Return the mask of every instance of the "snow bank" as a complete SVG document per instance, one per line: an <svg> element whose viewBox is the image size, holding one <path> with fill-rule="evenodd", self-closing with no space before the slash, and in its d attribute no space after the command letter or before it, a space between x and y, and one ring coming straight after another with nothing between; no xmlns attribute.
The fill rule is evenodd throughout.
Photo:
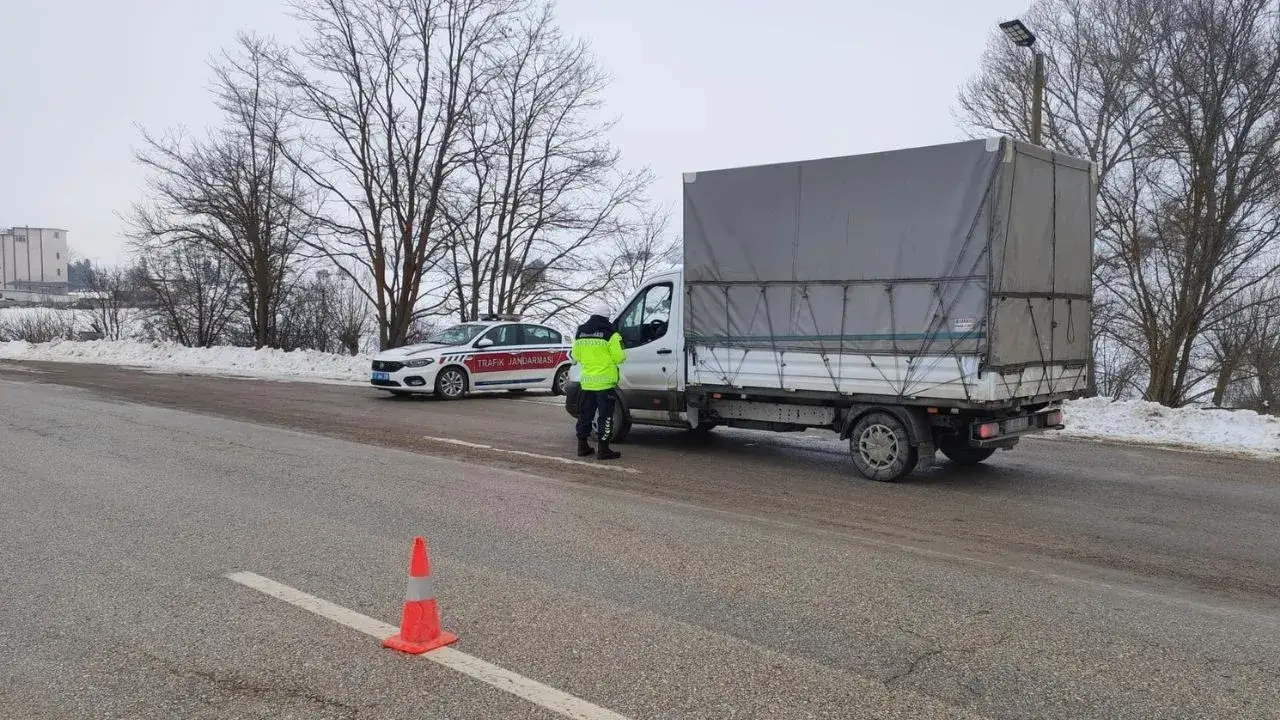
<svg viewBox="0 0 1280 720"><path fill-rule="evenodd" d="M156 371L287 380L322 380L360 382L366 380L369 369L369 357L336 355L310 351L288 351L234 347L190 348L174 343L127 341L58 341L35 345L24 342L0 343L0 359L103 364L142 368Z"/></svg>
<svg viewBox="0 0 1280 720"><path fill-rule="evenodd" d="M1102 397L1069 402L1066 407L1066 429L1062 434L1073 437L1189 447L1203 450L1245 452L1251 454L1280 456L1280 418L1243 410L1234 411L1196 408L1170 408L1154 403L1138 401L1111 401Z"/></svg>
<svg viewBox="0 0 1280 720"><path fill-rule="evenodd" d="M369 369L369 357L334 355L310 351L290 352L231 347L196 349L175 344L131 341L60 341L36 345L20 342L0 343L0 360L19 360L91 363L143 368L154 371L301 381L366 383ZM1068 403L1065 436L1081 438L1188 447L1218 452L1229 451L1280 457L1280 419L1251 412L1187 408L1172 409L1148 402L1089 399Z"/></svg>

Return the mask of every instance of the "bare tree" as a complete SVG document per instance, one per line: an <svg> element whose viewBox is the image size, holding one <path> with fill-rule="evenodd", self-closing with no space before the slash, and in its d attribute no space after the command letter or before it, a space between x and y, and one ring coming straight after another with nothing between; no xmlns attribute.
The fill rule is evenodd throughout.
<svg viewBox="0 0 1280 720"><path fill-rule="evenodd" d="M1217 368L1197 374L1195 359L1204 349L1205 335L1249 288L1280 271L1270 253L1280 239L1280 29L1273 4L1262 0L1048 0L1038 5L1033 17L1050 59L1046 144L1095 161L1100 179L1096 283L1116 304L1114 339L1148 364L1146 398L1175 406L1195 396L1202 381L1217 375ZM1025 114L1017 88L1024 87L1026 61L1006 43L991 45L981 73L961 94L962 118L974 129L1025 136Z"/></svg>
<svg viewBox="0 0 1280 720"><path fill-rule="evenodd" d="M1274 412L1279 411L1277 393L1280 389L1280 278L1253 287L1248 294L1235 302L1240 311L1226 317L1210 334L1214 356L1221 368L1215 393L1215 402Z"/></svg>
<svg viewBox="0 0 1280 720"><path fill-rule="evenodd" d="M1253 373L1253 385L1256 389L1249 401L1261 412L1272 414L1280 414L1280 303L1269 306L1264 333L1257 335L1247 357Z"/></svg>
<svg viewBox="0 0 1280 720"><path fill-rule="evenodd" d="M309 31L291 59L280 66L299 102L298 111L304 123L305 151L291 155L295 165L331 199L324 217L325 242L316 246L357 280L367 275L373 282L364 292L376 309L381 347L403 346L425 295L422 278L440 260L447 246L440 215L445 188L471 151L464 141L465 128L473 121L472 110L494 79L489 56L511 18L522 9L522 0L295 0L293 7Z"/></svg>
<svg viewBox="0 0 1280 720"><path fill-rule="evenodd" d="M1094 350L1095 380L1094 395L1116 400L1139 395L1145 386L1145 364L1122 346L1104 337L1096 341Z"/></svg>
<svg viewBox="0 0 1280 720"><path fill-rule="evenodd" d="M133 273L135 283L149 292L155 299L155 323L163 337L191 347L212 347L226 338L236 314L237 301L242 292L240 274L224 256L197 242L165 242L139 253L140 261Z"/></svg>
<svg viewBox="0 0 1280 720"><path fill-rule="evenodd" d="M284 157L289 109L281 92L281 81L274 73L278 53L267 40L242 35L238 54L226 53L215 66L217 100L224 117L223 125L203 140L191 140L176 132L157 137L144 132L145 148L137 158L151 172L148 182L150 201L135 206L131 218L134 240L148 247L197 244L225 258L245 280L243 302L256 348L273 344L283 287L300 246L313 232L311 201L299 172Z"/></svg>
<svg viewBox="0 0 1280 720"><path fill-rule="evenodd" d="M365 339L372 328L371 308L359 285L345 277L343 282L339 280L337 289L334 295L337 338L339 347L349 355L356 355L364 350Z"/></svg>
<svg viewBox="0 0 1280 720"><path fill-rule="evenodd" d="M643 211L634 231L620 238L609 258L610 268L605 272L612 272L615 276L608 288L599 293L599 297L616 309L621 310L626 300L647 283L655 274L667 270L681 261L679 239L669 234L670 214L662 208L650 207ZM584 297L588 301L594 298Z"/></svg>
<svg viewBox="0 0 1280 720"><path fill-rule="evenodd" d="M133 273L122 267L104 267L100 265L90 265L86 280L87 288L92 295L90 302L92 316L91 321L91 330L108 340L120 340L134 312L132 306L136 301L133 282Z"/></svg>
<svg viewBox="0 0 1280 720"><path fill-rule="evenodd" d="M357 354L370 324L369 305L362 294L348 278L337 279L328 270L317 272L312 278L294 283L287 299L280 323L282 347L286 349L308 349L331 353Z"/></svg>
<svg viewBox="0 0 1280 720"><path fill-rule="evenodd" d="M466 129L472 155L445 209L453 241L443 267L450 307L464 322L487 312L551 317L583 296L609 287L631 265L616 259L600 264L630 234L637 232L635 211L652 179L647 171L627 172L620 168L620 154L606 139L612 124L598 121L608 80L589 53L585 43L567 38L556 24L552 6L544 5L537 12L522 16L494 51L498 75L478 107L488 120L471 124Z"/></svg>

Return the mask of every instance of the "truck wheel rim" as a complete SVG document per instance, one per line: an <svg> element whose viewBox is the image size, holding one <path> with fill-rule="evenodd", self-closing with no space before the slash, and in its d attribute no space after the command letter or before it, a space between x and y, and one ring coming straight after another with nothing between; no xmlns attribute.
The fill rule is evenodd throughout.
<svg viewBox="0 0 1280 720"><path fill-rule="evenodd" d="M897 462L900 452L900 444L897 434L890 428L882 424L875 424L866 428L859 437L858 442L859 453L865 462L874 469L879 470L889 469Z"/></svg>
<svg viewBox="0 0 1280 720"><path fill-rule="evenodd" d="M461 394L465 383L461 375L456 371L449 371L443 377L441 383L444 394L451 397L457 396Z"/></svg>

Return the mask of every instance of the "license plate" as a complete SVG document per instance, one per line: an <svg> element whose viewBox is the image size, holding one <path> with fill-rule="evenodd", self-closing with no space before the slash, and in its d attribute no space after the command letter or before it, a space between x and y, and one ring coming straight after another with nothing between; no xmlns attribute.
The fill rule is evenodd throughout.
<svg viewBox="0 0 1280 720"><path fill-rule="evenodd" d="M372 381L390 381L390 373L384 372L372 372Z"/></svg>
<svg viewBox="0 0 1280 720"><path fill-rule="evenodd" d="M1028 428L1030 424L1030 418L1026 417L1018 417L1006 421L1004 431L1007 433L1013 433L1020 432Z"/></svg>

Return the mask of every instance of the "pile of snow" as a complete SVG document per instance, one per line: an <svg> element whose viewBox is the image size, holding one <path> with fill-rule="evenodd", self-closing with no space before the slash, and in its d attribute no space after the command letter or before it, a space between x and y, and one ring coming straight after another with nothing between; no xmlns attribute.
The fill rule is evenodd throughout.
<svg viewBox="0 0 1280 720"><path fill-rule="evenodd" d="M257 350L237 347L190 348L176 344L130 341L61 341L36 345L23 342L0 343L0 360L19 360L107 364L159 371L297 381L366 383L369 370L369 357L337 355L308 351ZM1280 457L1280 418L1249 412L1189 408L1173 409L1153 403L1095 398L1067 403L1066 435L1071 437L1187 447L1217 452L1229 451Z"/></svg>
<svg viewBox="0 0 1280 720"><path fill-rule="evenodd" d="M370 366L368 357L339 355L310 351L291 351L234 347L190 348L175 343L128 341L60 341L35 345L21 341L0 343L0 359L37 361L103 364L141 368L163 372L185 373L286 380L319 380L361 382L366 381Z"/></svg>
<svg viewBox="0 0 1280 720"><path fill-rule="evenodd" d="M1217 452L1230 451L1262 455L1280 455L1280 418L1258 414L1252 411L1191 408L1170 408L1155 403L1139 401L1111 401L1103 397L1067 402L1065 435L1082 438L1189 447Z"/></svg>

